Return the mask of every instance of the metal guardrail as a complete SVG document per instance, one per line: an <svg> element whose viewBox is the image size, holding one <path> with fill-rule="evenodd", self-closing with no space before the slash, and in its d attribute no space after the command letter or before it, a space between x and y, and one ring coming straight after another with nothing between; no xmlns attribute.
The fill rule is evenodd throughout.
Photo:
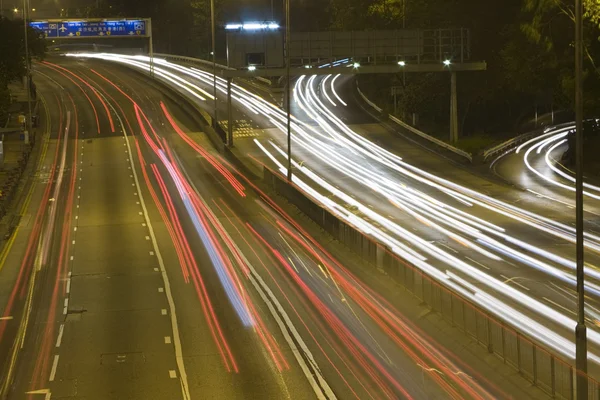
<svg viewBox="0 0 600 400"><path fill-rule="evenodd" d="M389 248L362 232L354 226L340 219L330 212L324 206L276 173L263 165L263 180L267 185L285 198L332 236L354 252L365 261L382 269L406 290L427 305L447 322L464 333L508 366L518 372L520 376L546 393L553 398L572 400L576 397L576 369L572 364L506 323L498 319L480 306L454 292L407 261L392 253ZM588 400L600 400L600 385L598 381L588 376Z"/></svg>
<svg viewBox="0 0 600 400"><path fill-rule="evenodd" d="M379 107L374 103L367 98L360 89L357 82L357 84L356 85L358 93L367 104L373 108L378 112L381 113L383 112L382 108Z"/></svg>
<svg viewBox="0 0 600 400"><path fill-rule="evenodd" d="M213 68L213 62L208 60L200 59L191 57L160 53L154 53L154 56L164 58L168 60L182 61L191 63L195 63L211 69ZM216 63L216 68L223 70L236 70L234 69L221 64Z"/></svg>
<svg viewBox="0 0 600 400"><path fill-rule="evenodd" d="M522 134L485 150L484 150L482 154L484 163L490 157L498 154L502 154L510 149L515 146L519 145L524 142L530 139L539 134L539 132L527 132L529 133Z"/></svg>
<svg viewBox="0 0 600 400"><path fill-rule="evenodd" d="M272 86L273 83L272 80L262 77L256 77L256 81L257 80L266 84L270 86Z"/></svg>
<svg viewBox="0 0 600 400"><path fill-rule="evenodd" d="M207 69L208 72L212 71L213 65L212 61L190 57L167 54L161 53L155 53L154 56L157 57L161 57L167 59L167 60L180 61L198 64ZM273 81L269 79L262 77L256 77L255 79L269 86L273 86ZM235 68L228 67L224 65L216 63L216 67L221 70L235 70Z"/></svg>
<svg viewBox="0 0 600 400"><path fill-rule="evenodd" d="M465 158L470 162L472 162L472 155L462 150L450 145L419 130L400 120L392 115L388 115L389 119L398 124L402 127L410 131L439 146L456 154Z"/></svg>
<svg viewBox="0 0 600 400"><path fill-rule="evenodd" d="M449 144L427 134L402 121L394 116L390 114L386 116L392 121L414 134L415 134L436 145L467 159L468 161L472 163L472 154L468 153ZM377 111L377 112L381 113L383 112L382 108L378 106L366 97L360 89L357 82L356 86L359 94L365 102Z"/></svg>

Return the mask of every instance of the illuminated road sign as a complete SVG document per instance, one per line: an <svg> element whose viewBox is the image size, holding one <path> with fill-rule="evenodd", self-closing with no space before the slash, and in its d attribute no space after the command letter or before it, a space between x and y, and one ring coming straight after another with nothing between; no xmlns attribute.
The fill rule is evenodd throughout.
<svg viewBox="0 0 600 400"><path fill-rule="evenodd" d="M145 19L137 19L133 20L123 19L119 20L81 19L76 20L35 20L30 22L30 26L39 31L45 38L99 38L122 37L148 37L149 33L149 21Z"/></svg>

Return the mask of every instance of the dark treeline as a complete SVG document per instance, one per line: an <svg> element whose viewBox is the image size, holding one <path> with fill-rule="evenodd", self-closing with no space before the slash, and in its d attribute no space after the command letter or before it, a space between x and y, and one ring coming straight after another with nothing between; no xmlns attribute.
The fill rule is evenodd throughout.
<svg viewBox="0 0 600 400"><path fill-rule="evenodd" d="M23 20L18 19L14 20L0 17L0 37L10 39L0 40L0 124L4 124L6 117L6 113L10 104L10 95L8 91L8 84L12 81L22 79L26 72L24 30ZM28 32L28 39L30 54L30 58L43 58L45 50L45 41L39 38L38 33L29 27Z"/></svg>

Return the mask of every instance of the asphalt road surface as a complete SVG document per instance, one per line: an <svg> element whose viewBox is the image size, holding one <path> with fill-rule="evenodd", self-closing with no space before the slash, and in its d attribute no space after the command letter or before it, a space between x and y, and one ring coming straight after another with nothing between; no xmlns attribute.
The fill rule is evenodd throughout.
<svg viewBox="0 0 600 400"><path fill-rule="evenodd" d="M452 354L401 316L387 301L360 281L291 216L244 176L213 152L206 138L173 101L136 73L103 63L61 59L35 65L36 81L44 106L45 135L33 186L23 205L21 224L0 260L1 296L0 347L4 380L2 394L8 398L148 399L249 398L263 399L308 398L503 398L509 388L494 384L493 374L464 364L459 354Z"/></svg>
<svg viewBox="0 0 600 400"><path fill-rule="evenodd" d="M575 301L574 288L574 233L572 209L538 194L519 189L495 178L471 171L414 143L405 133L381 124L368 116L343 78L336 79L337 89L331 88L333 77L305 78L297 80L295 88L293 148L296 184L311 193L343 218L372 232L398 254L436 276L448 286L499 315L510 324L523 329L570 360L574 355L573 339ZM252 165L256 159L285 174L287 162L285 155L286 143L282 115L260 98L236 88L236 114L252 120L254 125L238 125L234 137L235 151ZM600 313L597 266L600 238L595 233L595 221L590 219L588 238L588 320L593 366L597 363L597 347L600 341L597 329ZM212 81L209 75L162 63L160 67L182 78L177 90L188 92L197 90L183 81L194 83L199 89L198 106L211 111L212 101L206 98ZM556 332L564 339L557 343L553 338Z"/></svg>

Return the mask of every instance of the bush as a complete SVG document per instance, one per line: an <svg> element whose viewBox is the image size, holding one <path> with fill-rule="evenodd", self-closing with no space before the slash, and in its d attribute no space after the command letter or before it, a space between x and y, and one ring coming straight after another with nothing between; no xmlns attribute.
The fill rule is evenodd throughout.
<svg viewBox="0 0 600 400"><path fill-rule="evenodd" d="M498 142L498 139L494 137L484 133L478 133L466 137L460 138L456 145L458 148L474 155L479 153L485 149L493 145Z"/></svg>

